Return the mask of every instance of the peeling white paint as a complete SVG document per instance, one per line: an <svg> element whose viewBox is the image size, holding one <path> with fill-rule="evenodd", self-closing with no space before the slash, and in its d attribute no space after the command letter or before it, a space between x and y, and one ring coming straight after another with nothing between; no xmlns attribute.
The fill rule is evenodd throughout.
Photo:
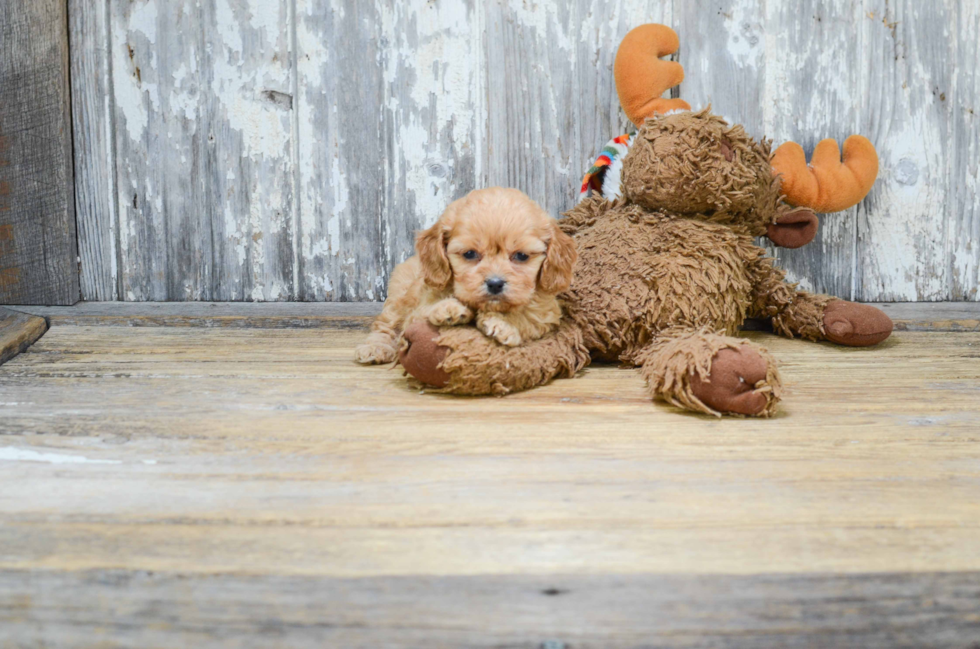
<svg viewBox="0 0 980 649"><path fill-rule="evenodd" d="M44 453L35 451L28 449L22 449L11 447L0 447L0 461L31 462L37 462L53 464L120 464L123 462L116 460L112 460L90 459L82 456L53 453Z"/></svg>
<svg viewBox="0 0 980 649"><path fill-rule="evenodd" d="M142 0L133 4L133 8L131 11L129 23L129 29L134 32L138 32L144 35L148 40L150 44L156 44L158 14L156 0Z"/></svg>
<svg viewBox="0 0 980 649"><path fill-rule="evenodd" d="M806 141L863 131L881 150L882 176L865 208L823 219L820 256L799 257L823 265L802 276L805 285L820 288L836 273L852 273L841 246L852 246L858 299L936 299L980 285L980 162L974 62L980 10L971 4L940 26L952 5L897 0L886 5L827 0L806 13L779 3L723 0L714 8L629 0L562 5L554 0L509 3L408 0L396 3L343 0L295 0L296 70L292 62L290 0L214 0L213 9L195 0L108 0L111 96L105 99L116 130L115 198L117 224L105 224L114 254L106 255L125 299L146 299L162 286L179 287L185 296L200 297L214 274L225 278L220 287L245 300L295 298L293 285L276 274L296 270L307 299L365 299L383 295L384 272L411 252L410 230L433 223L453 196L485 182L518 185L553 212L571 204L581 172L623 121L611 82L613 51L628 28L660 20L682 31L681 60L688 73L681 95L693 104L711 99L717 112L731 116L754 135ZM199 227L200 247L190 252L198 267L166 258L183 224ZM352 160L381 155L378 187L350 168ZM366 84L338 83L338 70L349 76L361 64ZM711 24L713 33L684 36L685 26ZM364 111L339 110L354 91ZM300 263L285 265L281 255L289 246ZM519 51L506 51L503 34L519 43ZM359 141L377 124L379 141ZM215 215L213 224L194 221L204 211Z"/></svg>

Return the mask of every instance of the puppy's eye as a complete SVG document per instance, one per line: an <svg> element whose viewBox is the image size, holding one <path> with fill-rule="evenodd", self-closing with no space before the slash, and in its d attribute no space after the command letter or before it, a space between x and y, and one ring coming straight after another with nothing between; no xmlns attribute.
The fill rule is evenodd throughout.
<svg viewBox="0 0 980 649"><path fill-rule="evenodd" d="M521 252L516 252L511 257L513 261L518 262L525 262L529 259L529 255L525 253Z"/></svg>
<svg viewBox="0 0 980 649"><path fill-rule="evenodd" d="M463 258L467 260L475 260L479 258L477 251L471 249L463 253Z"/></svg>

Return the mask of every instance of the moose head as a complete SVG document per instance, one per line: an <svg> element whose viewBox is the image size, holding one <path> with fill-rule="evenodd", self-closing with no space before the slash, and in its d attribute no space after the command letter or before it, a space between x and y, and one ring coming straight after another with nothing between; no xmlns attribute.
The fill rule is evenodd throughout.
<svg viewBox="0 0 980 649"><path fill-rule="evenodd" d="M675 53L680 45L676 32L661 24L645 24L630 31L622 41L615 60L614 73L620 102L629 119L638 127L622 167L622 190L624 197L650 209L665 209L676 213L701 215L713 221L728 222L755 236L766 236L779 247L798 248L812 241L818 229L817 213L839 212L858 203L868 194L878 174L878 156L871 142L858 134L845 139L842 156L836 140L826 138L817 145L808 165L802 146L788 141L771 153L771 140L757 141L748 136L740 125L732 126L706 109L693 113L688 103L678 98L664 99L661 94L684 81L684 69L679 63L660 58Z"/></svg>

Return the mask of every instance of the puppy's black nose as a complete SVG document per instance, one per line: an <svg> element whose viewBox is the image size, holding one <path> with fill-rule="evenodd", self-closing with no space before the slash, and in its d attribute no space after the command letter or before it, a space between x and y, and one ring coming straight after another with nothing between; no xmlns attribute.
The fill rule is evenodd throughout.
<svg viewBox="0 0 980 649"><path fill-rule="evenodd" d="M493 295L497 295L501 293L505 286L506 282L504 279L497 277L490 277L485 280L485 284L488 292Z"/></svg>

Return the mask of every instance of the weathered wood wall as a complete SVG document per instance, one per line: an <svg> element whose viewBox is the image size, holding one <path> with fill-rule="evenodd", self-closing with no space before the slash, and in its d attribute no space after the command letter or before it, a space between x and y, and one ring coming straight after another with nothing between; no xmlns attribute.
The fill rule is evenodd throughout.
<svg viewBox="0 0 980 649"><path fill-rule="evenodd" d="M794 139L810 149L820 138L864 133L881 151L881 178L866 201L846 213L825 218L818 240L801 251L777 251L782 264L808 288L864 300L979 300L980 273L980 2L973 0L805 0L795 3L719 0L708 5L678 0L454 0L70 0L77 192L83 296L91 300L377 300L383 298L389 269L411 253L413 231L433 222L447 203L474 187L501 183L522 188L556 214L572 205L581 175L604 142L627 127L615 96L611 70L617 44L630 27L649 21L665 22L679 31L687 77L679 93L696 107L711 102L715 110L776 141Z"/></svg>
<svg viewBox="0 0 980 649"><path fill-rule="evenodd" d="M79 287L72 177L72 143L69 92L69 53L66 6L62 0L32 0L28 2L0 1L0 304L26 304L71 305L79 299Z"/></svg>

